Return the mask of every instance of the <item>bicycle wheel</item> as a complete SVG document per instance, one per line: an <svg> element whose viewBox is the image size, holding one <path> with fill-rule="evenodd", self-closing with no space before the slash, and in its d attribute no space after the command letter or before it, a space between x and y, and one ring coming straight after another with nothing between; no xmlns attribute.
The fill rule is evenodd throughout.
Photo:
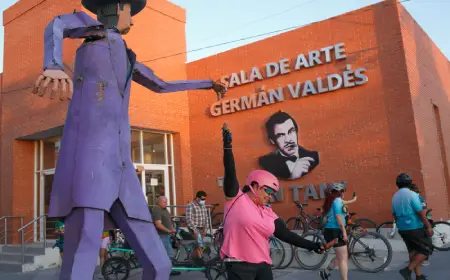
<svg viewBox="0 0 450 280"><path fill-rule="evenodd" d="M294 255L295 258L300 267L307 270L314 270L318 269L326 262L328 255L327 251L322 254L318 254L313 251L311 251L301 248L297 247L295 250ZM313 242L320 242L325 245L325 239L317 232L313 231L310 231L303 234L302 237L309 240Z"/></svg>
<svg viewBox="0 0 450 280"><path fill-rule="evenodd" d="M302 230L304 229L303 224L300 218L298 217L292 217L287 220L286 224L289 230Z"/></svg>
<svg viewBox="0 0 450 280"><path fill-rule="evenodd" d="M107 280L124 280L128 279L131 269L131 268L127 260L121 257L112 257L107 260L104 263L101 269L103 277Z"/></svg>
<svg viewBox="0 0 450 280"><path fill-rule="evenodd" d="M217 231L216 231L213 236L212 238L212 242L214 250L218 253L220 252L221 247L223 240L223 232Z"/></svg>
<svg viewBox="0 0 450 280"><path fill-rule="evenodd" d="M354 224L357 225L358 225L366 229L376 229L377 227L376 223L372 220L367 218L362 218L354 220Z"/></svg>
<svg viewBox="0 0 450 280"><path fill-rule="evenodd" d="M393 222L385 222L377 226L376 231L378 233L384 236L389 239L392 239L399 236L398 231L396 227Z"/></svg>
<svg viewBox="0 0 450 280"><path fill-rule="evenodd" d="M281 241L276 238L272 237L269 239L270 251L270 256L272 260L272 267L273 269L277 269L283 262L285 257L285 249Z"/></svg>
<svg viewBox="0 0 450 280"><path fill-rule="evenodd" d="M212 227L215 228L219 227L223 221L224 215L224 213L222 212L218 212L214 214L211 219Z"/></svg>
<svg viewBox="0 0 450 280"><path fill-rule="evenodd" d="M432 237L433 248L439 251L449 251L450 249L450 223L443 221L436 221L438 222L433 222L433 226L432 224L434 234Z"/></svg>
<svg viewBox="0 0 450 280"><path fill-rule="evenodd" d="M278 268L279 269L285 269L291 265L294 259L295 246L288 244L288 248L284 247L285 251L285 256L284 260L280 265Z"/></svg>
<svg viewBox="0 0 450 280"><path fill-rule="evenodd" d="M393 254L391 245L387 238L380 234L375 232L365 232L357 235L352 235L352 240L349 246L349 254L357 267L362 270L367 272L374 273L384 270L390 263L392 259ZM365 265L364 260L360 259L359 256L366 257L369 262L373 264L376 260L380 260L380 264L376 264L373 268ZM377 249L384 245L383 249Z"/></svg>

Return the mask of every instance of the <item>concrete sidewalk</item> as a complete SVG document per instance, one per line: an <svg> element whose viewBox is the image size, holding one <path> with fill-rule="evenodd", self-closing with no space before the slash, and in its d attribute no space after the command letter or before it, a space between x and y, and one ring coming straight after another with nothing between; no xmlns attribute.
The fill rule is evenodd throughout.
<svg viewBox="0 0 450 280"><path fill-rule="evenodd" d="M397 270L406 266L404 257L396 254L393 263L387 271L376 273L367 273L355 270L349 272L349 279L379 280L381 278L384 280L397 280L402 278L398 274ZM422 270L425 275L429 276L429 279L449 279L450 271L450 267L448 263L449 252L435 252L430 260L432 264L428 267L423 267ZM0 274L0 280L58 280L59 273L59 269L46 269L48 270L36 271L27 273L15 274ZM293 268L289 268L284 270L273 270L274 279L281 280L319 280L318 271L307 271ZM169 279L171 280L206 280L204 274L196 272L192 272L190 273L184 273L180 276L174 276ZM135 271L131 277L127 280L142 280L142 275L139 271ZM332 279L339 279L339 271L332 271ZM217 279L220 280L226 280L224 279Z"/></svg>

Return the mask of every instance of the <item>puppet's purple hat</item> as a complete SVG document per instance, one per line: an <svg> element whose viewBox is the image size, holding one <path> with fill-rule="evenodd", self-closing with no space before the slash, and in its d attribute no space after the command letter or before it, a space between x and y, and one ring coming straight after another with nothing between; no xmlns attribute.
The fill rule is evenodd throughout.
<svg viewBox="0 0 450 280"><path fill-rule="evenodd" d="M111 4L120 2L120 0L82 0L82 4L86 9L95 14L97 14L97 12L98 8L106 4ZM131 15L133 16L137 14L145 7L146 3L147 0L126 0L122 2L127 2L131 3Z"/></svg>

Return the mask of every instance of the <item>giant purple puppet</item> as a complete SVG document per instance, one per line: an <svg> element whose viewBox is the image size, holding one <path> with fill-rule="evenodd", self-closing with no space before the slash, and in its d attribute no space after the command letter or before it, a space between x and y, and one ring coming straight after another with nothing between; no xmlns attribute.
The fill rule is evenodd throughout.
<svg viewBox="0 0 450 280"><path fill-rule="evenodd" d="M222 97L226 90L222 85L211 80L166 82L157 77L151 69L136 61L136 55L126 45L120 34L127 34L132 24L131 18L145 7L147 0L82 0L84 7L97 15L97 21L83 12L60 15L53 19L45 29L44 71L37 81L33 93L43 96L49 84L53 84L50 95L53 99L58 92L61 100L71 99L66 118L50 201L49 217L65 217L65 233L64 256L60 279L91 280L94 273L101 242L101 236L105 220L111 220L120 228L143 266L143 279L168 280L171 268L171 263L160 240L156 231L131 159L130 148L130 125L128 113L131 79L156 93L163 93L199 89L212 89ZM64 38L81 38L86 39L77 51L73 81L65 74L62 59L62 42Z"/></svg>

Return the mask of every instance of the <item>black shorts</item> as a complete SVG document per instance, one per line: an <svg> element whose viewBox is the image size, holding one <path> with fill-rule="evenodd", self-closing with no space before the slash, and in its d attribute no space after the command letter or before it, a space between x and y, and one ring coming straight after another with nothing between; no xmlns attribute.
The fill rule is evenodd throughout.
<svg viewBox="0 0 450 280"><path fill-rule="evenodd" d="M419 228L421 229L407 230L403 231L399 231L400 236L401 236L405 243L409 253L418 253L427 256L427 257L431 255L433 251L432 241L430 237L428 236L427 231L423 228Z"/></svg>
<svg viewBox="0 0 450 280"><path fill-rule="evenodd" d="M227 279L230 280L273 280L272 269L270 265L266 263L262 263L256 264L244 262L226 262L225 265L226 265Z"/></svg>
<svg viewBox="0 0 450 280"><path fill-rule="evenodd" d="M333 228L325 228L324 231L324 238L327 243L328 243L336 239L338 239L338 242L332 247L342 247L347 245L345 241L343 239L343 234L341 229Z"/></svg>

